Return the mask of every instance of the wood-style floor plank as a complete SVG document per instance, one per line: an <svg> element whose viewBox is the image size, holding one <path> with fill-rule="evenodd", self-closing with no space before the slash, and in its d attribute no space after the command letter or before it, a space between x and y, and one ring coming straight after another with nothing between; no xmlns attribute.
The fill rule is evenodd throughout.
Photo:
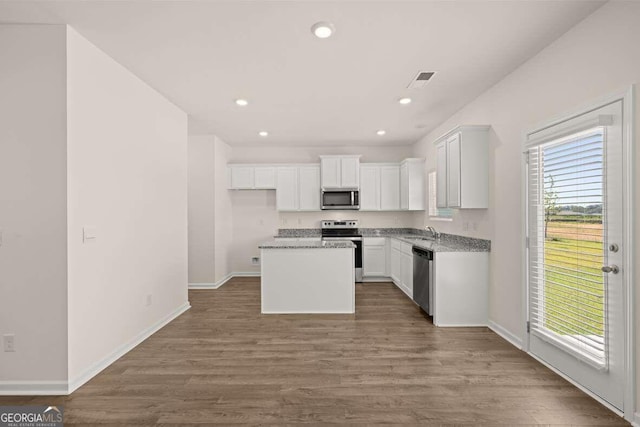
<svg viewBox="0 0 640 427"><path fill-rule="evenodd" d="M155 334L71 395L63 397L0 397L0 405L41 404L65 405L65 424L138 425L238 424L273 425L324 424L453 425L586 425L617 426L629 424L524 353L516 349L487 328L434 328L428 316L391 283L369 283L356 285L356 315L261 315L259 278L235 278L217 290L195 290L189 292L192 309Z"/></svg>

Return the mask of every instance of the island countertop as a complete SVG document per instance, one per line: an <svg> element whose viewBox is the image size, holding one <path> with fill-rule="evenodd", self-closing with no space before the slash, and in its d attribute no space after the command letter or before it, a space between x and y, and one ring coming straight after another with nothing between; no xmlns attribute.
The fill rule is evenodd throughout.
<svg viewBox="0 0 640 427"><path fill-rule="evenodd" d="M272 240L261 244L257 247L261 249L343 249L356 248L355 244L348 240L332 241L284 241Z"/></svg>

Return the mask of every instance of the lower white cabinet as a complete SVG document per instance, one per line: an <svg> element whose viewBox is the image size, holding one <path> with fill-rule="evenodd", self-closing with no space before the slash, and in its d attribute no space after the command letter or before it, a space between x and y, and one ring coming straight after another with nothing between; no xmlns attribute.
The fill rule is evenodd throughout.
<svg viewBox="0 0 640 427"><path fill-rule="evenodd" d="M363 277L388 277L387 268L387 239L383 237L365 237L363 240Z"/></svg>
<svg viewBox="0 0 640 427"><path fill-rule="evenodd" d="M403 242L402 241L400 250L401 254L401 278L400 287L409 297L413 297L413 261L412 244Z"/></svg>
<svg viewBox="0 0 640 427"><path fill-rule="evenodd" d="M400 284L402 281L402 270L400 245L400 241L391 238L390 251L390 274L391 278L396 285Z"/></svg>

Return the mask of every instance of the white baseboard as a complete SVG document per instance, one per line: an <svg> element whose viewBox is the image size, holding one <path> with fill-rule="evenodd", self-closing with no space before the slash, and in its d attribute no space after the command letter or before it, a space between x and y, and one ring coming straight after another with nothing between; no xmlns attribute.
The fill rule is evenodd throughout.
<svg viewBox="0 0 640 427"><path fill-rule="evenodd" d="M0 381L0 396L36 395L48 395L52 396L57 395L68 395L68 381Z"/></svg>
<svg viewBox="0 0 640 427"><path fill-rule="evenodd" d="M261 272L234 272L230 274L233 277L259 277L261 276Z"/></svg>
<svg viewBox="0 0 640 427"><path fill-rule="evenodd" d="M171 313L167 315L151 326L140 333L129 342L114 351L109 355L86 370L80 375L69 381L69 389L68 394L70 394L117 360L137 346L163 327L192 307L187 302Z"/></svg>
<svg viewBox="0 0 640 427"><path fill-rule="evenodd" d="M522 339L518 337L500 325L491 320L489 320L487 325L490 329L520 350L524 349L523 348L523 343Z"/></svg>
<svg viewBox="0 0 640 427"><path fill-rule="evenodd" d="M214 283L188 283L188 289L218 289L227 282L234 277L260 277L260 272L234 272L226 275L226 276Z"/></svg>
<svg viewBox="0 0 640 427"><path fill-rule="evenodd" d="M66 395L70 394L135 347L190 308L189 302L187 302L180 307L140 333L129 342L114 351L106 357L89 368L84 372L72 380L68 381L0 381L0 395L7 396L34 395Z"/></svg>
<svg viewBox="0 0 640 427"><path fill-rule="evenodd" d="M454 328L481 327L487 327L487 324L483 323L479 323L459 324L448 324L439 323L434 325L438 327L449 328Z"/></svg>
<svg viewBox="0 0 640 427"><path fill-rule="evenodd" d="M370 282L374 282L387 283L392 282L392 279L390 277L386 277L382 276L378 277L377 276L375 277L363 277L363 278L362 282L365 283Z"/></svg>
<svg viewBox="0 0 640 427"><path fill-rule="evenodd" d="M632 426L636 427L640 427L640 413L636 412L634 415L634 419L631 422Z"/></svg>

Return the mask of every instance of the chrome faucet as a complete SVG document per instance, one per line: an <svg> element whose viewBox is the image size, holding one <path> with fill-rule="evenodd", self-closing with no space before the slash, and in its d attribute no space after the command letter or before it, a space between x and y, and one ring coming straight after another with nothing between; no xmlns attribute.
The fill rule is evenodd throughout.
<svg viewBox="0 0 640 427"><path fill-rule="evenodd" d="M428 227L425 227L427 231L431 232L433 238L437 240L438 239L440 238L440 233L436 231L434 227L430 226L426 226Z"/></svg>

